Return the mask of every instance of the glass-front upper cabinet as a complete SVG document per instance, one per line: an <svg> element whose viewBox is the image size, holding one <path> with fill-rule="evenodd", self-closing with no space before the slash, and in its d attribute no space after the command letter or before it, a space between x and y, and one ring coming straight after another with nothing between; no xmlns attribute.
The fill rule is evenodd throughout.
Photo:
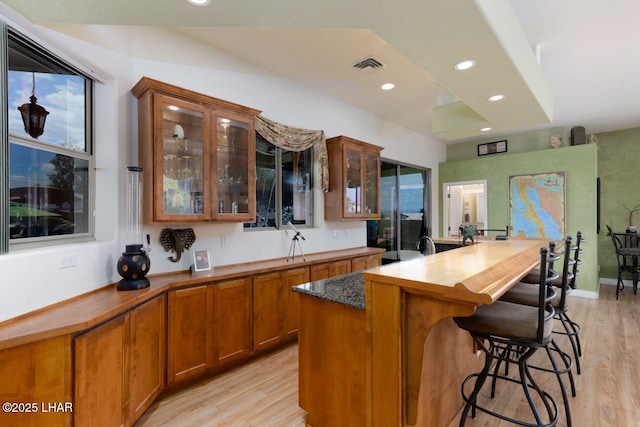
<svg viewBox="0 0 640 427"><path fill-rule="evenodd" d="M144 203L143 215L146 223L164 222L169 223L194 222L213 220L235 222L255 221L255 139L254 120L259 111L143 77L131 91L138 98L139 114L139 165L143 167Z"/></svg>
<svg viewBox="0 0 640 427"><path fill-rule="evenodd" d="M358 216L362 214L362 164L361 160L362 154L358 147L351 147L346 144L344 151L344 163L346 179L344 207L344 216L354 215Z"/></svg>
<svg viewBox="0 0 640 427"><path fill-rule="evenodd" d="M221 220L236 220L241 217L243 221L255 221L255 132L253 123L243 118L228 114L215 113L214 118L217 127L215 131L217 143L215 157L216 182L215 209L214 218Z"/></svg>
<svg viewBox="0 0 640 427"><path fill-rule="evenodd" d="M325 193L325 220L356 219L380 219L380 153L383 148L344 136L338 136L327 140L327 147L329 158L330 180L330 187L329 192Z"/></svg>
<svg viewBox="0 0 640 427"><path fill-rule="evenodd" d="M363 205L364 209L364 214L367 216L380 217L380 157L380 152L377 148L373 149L365 147L364 154L364 162L365 166L364 175L364 201Z"/></svg>
<svg viewBox="0 0 640 427"><path fill-rule="evenodd" d="M163 140L156 149L155 174L156 190L161 197L156 197L154 201L156 215L156 219L178 220L186 218L203 220L209 217L210 206L204 203L204 194L209 191L209 182L204 180L204 171L209 169L209 146L204 143L204 137L209 131L209 117L205 108L199 105L160 95L156 98L161 115L162 135L157 136Z"/></svg>

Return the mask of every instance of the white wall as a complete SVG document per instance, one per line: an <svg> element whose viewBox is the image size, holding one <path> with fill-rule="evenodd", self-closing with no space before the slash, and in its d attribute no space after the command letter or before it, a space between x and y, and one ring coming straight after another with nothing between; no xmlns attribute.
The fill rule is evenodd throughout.
<svg viewBox="0 0 640 427"><path fill-rule="evenodd" d="M438 163L445 161L445 147L438 143L255 66L166 29L137 27L99 26L59 26L48 29L22 24L66 54L77 59L106 78L105 83L96 86L96 169L97 189L96 212L96 242L0 255L1 321L112 283L119 280L114 264L125 246L117 240L122 224L121 200L116 196L123 193L124 167L137 162L137 102L129 90L143 75L260 110L264 116L297 127L325 130L327 137L343 134L385 147L382 157L431 168L434 179L438 176ZM212 252L214 266L287 256L292 236L286 231L243 231L242 224L206 224L193 226L198 237L193 249L206 248ZM324 202L321 191L315 189L314 228L304 232L303 251L311 253L366 245L365 222L325 222L323 218ZM188 269L190 263L187 255L178 263L171 263L157 240L162 227L146 227L145 232L151 234L151 274ZM432 229L438 230L437 181L432 190ZM59 257L74 253L78 262L74 268L58 269ZM219 241L222 235L228 236L228 247L222 248ZM340 230L338 238L332 238L332 230Z"/></svg>

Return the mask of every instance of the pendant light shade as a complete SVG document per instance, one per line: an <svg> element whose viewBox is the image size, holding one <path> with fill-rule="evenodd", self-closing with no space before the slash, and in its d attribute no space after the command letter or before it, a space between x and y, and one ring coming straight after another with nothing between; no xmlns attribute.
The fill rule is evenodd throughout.
<svg viewBox="0 0 640 427"><path fill-rule="evenodd" d="M18 109L21 114L25 130L32 138L37 138L44 133L44 129L46 118L49 113L45 108L37 104L37 99L35 95L35 73L32 73L32 94L30 98L30 102L22 104Z"/></svg>

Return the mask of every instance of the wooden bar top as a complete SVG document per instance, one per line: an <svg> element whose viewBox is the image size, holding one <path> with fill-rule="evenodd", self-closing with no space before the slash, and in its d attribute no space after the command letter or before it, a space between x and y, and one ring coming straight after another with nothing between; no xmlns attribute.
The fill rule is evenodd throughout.
<svg viewBox="0 0 640 427"><path fill-rule="evenodd" d="M304 261L300 255L289 261L283 258L217 267L211 273L194 275L186 272L154 276L149 276L151 286L142 290L118 291L115 284L110 285L36 311L0 323L0 350L52 337L84 331L100 324L141 304L173 289L204 284L246 276L306 266L323 262L329 262L350 258L379 254L383 250L376 248L359 247L355 248L306 255Z"/></svg>
<svg viewBox="0 0 640 427"><path fill-rule="evenodd" d="M511 239L504 241L492 241L486 240L454 250L417 258L399 263L391 264L368 270L364 274L365 280L369 280L399 286L411 292L425 294L444 299L475 304L490 304L496 300L531 269L539 263L540 248L548 246L548 239Z"/></svg>

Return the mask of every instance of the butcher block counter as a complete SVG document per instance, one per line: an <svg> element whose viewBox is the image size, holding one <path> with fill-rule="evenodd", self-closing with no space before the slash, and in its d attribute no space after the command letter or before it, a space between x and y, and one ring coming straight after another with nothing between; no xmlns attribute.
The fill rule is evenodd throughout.
<svg viewBox="0 0 640 427"><path fill-rule="evenodd" d="M297 286L293 290L300 294L299 360L300 405L307 413L307 424L312 427L363 425L381 427L404 426L452 426L457 424L463 404L459 389L462 381L470 372L479 371L482 365L470 336L455 325L452 317L472 315L478 305L493 303L539 262L540 248L548 245L547 239L514 239L505 241L485 241L445 252L370 269L363 272Z"/></svg>

